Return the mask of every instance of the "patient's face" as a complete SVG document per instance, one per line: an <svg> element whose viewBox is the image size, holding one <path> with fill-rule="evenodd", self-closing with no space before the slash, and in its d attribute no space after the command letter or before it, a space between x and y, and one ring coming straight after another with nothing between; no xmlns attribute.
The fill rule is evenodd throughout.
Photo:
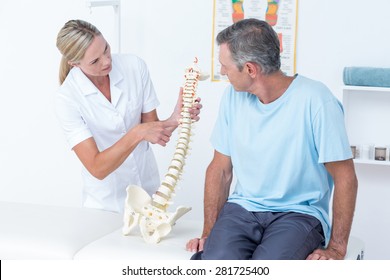
<svg viewBox="0 0 390 280"><path fill-rule="evenodd" d="M231 53L227 44L220 44L219 60L221 65L220 73L227 76L230 82L236 91L248 91L252 82L253 82L245 68L241 72L235 63L232 58Z"/></svg>

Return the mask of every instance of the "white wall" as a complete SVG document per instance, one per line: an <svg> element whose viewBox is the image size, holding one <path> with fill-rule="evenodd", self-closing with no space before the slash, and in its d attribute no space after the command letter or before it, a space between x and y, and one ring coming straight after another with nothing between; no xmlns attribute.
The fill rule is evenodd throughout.
<svg viewBox="0 0 390 280"><path fill-rule="evenodd" d="M58 31L69 18L80 18L93 22L116 49L113 8L94 8L91 14L83 0L18 0L0 0L0 64L0 83L1 87L0 120L2 131L0 139L0 167L1 173L0 200L71 206L79 206L81 185L80 164L75 156L68 148L54 115L53 98L58 85L57 76L60 56L55 46L55 39ZM297 72L322 81L328 85L337 97L341 99L342 73L343 66L365 66L390 67L390 58L388 54L390 19L387 12L390 8L390 1L380 0L374 2L359 0L329 1L299 0L297 47ZM170 2L146 0L142 1L122 0L122 52L134 52L146 60L161 102L159 113L161 118L168 117L175 103L179 87L183 84L183 70L197 55L201 69L211 72L212 13L213 0L174 0ZM360 182L360 189L353 233L366 241L366 259L390 259L390 246L387 241L387 234L390 230L389 213L385 206L390 195L390 167L369 167L359 166L357 170ZM180 204L194 207L188 215L194 218L202 218L202 208L204 173L212 155L212 149L208 141L217 113L219 100L226 84L207 81L199 84L198 92L204 105L200 122L196 125L192 148L175 201L176 206ZM163 176L169 163L174 147L174 138L171 146L163 149L155 145L156 156Z"/></svg>
<svg viewBox="0 0 390 280"><path fill-rule="evenodd" d="M390 19L387 12L390 8L390 2L385 0L374 2L361 0L329 1L319 1L299 0L299 16L297 46L297 72L322 81L327 84L338 98L342 100L342 71L344 66L369 66L390 68L389 43L390 45ZM381 166L356 165L356 170L359 182L359 189L356 209L352 233L365 241L366 250L365 259L390 259L390 245L387 241L390 230L390 209L386 207L390 198L390 166Z"/></svg>

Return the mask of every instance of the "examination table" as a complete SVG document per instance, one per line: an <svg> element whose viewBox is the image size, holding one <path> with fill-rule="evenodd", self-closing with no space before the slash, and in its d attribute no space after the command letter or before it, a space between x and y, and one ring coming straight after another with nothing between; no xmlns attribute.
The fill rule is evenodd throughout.
<svg viewBox="0 0 390 280"><path fill-rule="evenodd" d="M110 212L84 208L38 205L34 204L7 202L0 202L0 259L4 260L9 259L92 259L120 259L155 260L159 259L172 260L189 260L192 253L185 250L185 245L188 240L201 234L202 222L190 220L185 216L179 219L169 235L156 244L144 243L137 226L129 237L122 235L122 215ZM351 236L348 247L346 259L363 259L364 253L364 243L358 238Z"/></svg>

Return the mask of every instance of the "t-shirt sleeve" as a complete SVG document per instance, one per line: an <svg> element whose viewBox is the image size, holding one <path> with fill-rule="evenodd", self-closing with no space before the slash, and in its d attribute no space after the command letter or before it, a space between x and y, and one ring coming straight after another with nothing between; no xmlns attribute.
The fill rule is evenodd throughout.
<svg viewBox="0 0 390 280"><path fill-rule="evenodd" d="M229 88L227 88L224 94L221 99L218 116L213 129L210 140L212 145L213 145L214 149L223 154L229 156L231 155L230 149L230 145L229 140L230 142L231 137L229 137L229 109L228 111L229 105Z"/></svg>
<svg viewBox="0 0 390 280"><path fill-rule="evenodd" d="M341 103L336 98L326 101L320 108L315 116L313 124L315 143L319 157L318 162L322 163L345 160L352 158L352 154L345 127L343 107Z"/></svg>

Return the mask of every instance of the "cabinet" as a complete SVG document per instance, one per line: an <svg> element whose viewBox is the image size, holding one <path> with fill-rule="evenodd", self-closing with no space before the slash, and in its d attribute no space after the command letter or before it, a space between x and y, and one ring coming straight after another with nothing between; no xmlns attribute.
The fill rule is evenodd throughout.
<svg viewBox="0 0 390 280"><path fill-rule="evenodd" d="M378 87L343 86L343 103L345 114L345 122L349 140L351 145L356 145L359 149L360 156L354 159L355 163L363 164L382 165L386 165L390 166L389 156L390 144L390 88ZM373 160L373 155L374 151L371 150L370 159L362 158L362 153L363 146L370 145L372 150L375 147L387 147L386 161Z"/></svg>

